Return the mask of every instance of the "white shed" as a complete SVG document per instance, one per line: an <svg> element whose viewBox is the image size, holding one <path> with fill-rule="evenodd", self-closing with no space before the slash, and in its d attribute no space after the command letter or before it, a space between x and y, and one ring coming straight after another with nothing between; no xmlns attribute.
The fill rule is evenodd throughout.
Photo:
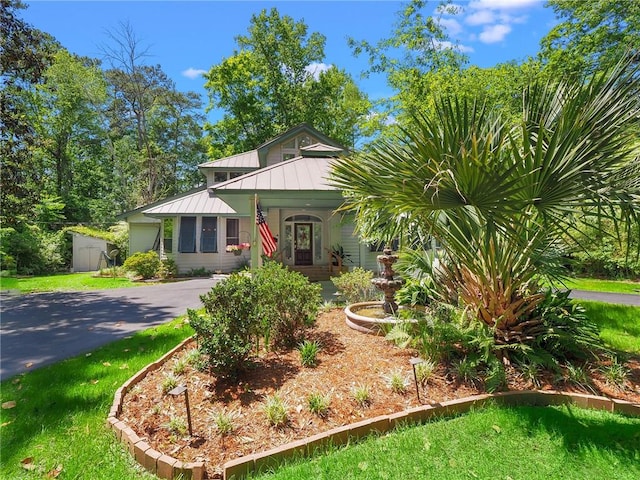
<svg viewBox="0 0 640 480"><path fill-rule="evenodd" d="M107 253L115 248L104 239L86 235L71 231L73 239L72 255L72 272L79 272L95 271L107 267L105 259L102 255L103 252Z"/></svg>

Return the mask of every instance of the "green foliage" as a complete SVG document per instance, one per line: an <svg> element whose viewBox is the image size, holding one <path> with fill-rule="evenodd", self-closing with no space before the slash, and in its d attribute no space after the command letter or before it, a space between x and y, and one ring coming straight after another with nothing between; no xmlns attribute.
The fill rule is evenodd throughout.
<svg viewBox="0 0 640 480"><path fill-rule="evenodd" d="M405 394L410 383L409 378L400 370L396 370L383 377L386 381L387 385L394 393L401 394Z"/></svg>
<svg viewBox="0 0 640 480"><path fill-rule="evenodd" d="M315 367L317 364L317 354L319 353L320 347L319 343L316 341L310 342L312 341L304 340L298 347L300 354L301 360L301 364L306 367Z"/></svg>
<svg viewBox="0 0 640 480"><path fill-rule="evenodd" d="M172 416L169 421L165 426L171 433L182 436L186 435L187 431L187 425L185 420L180 417Z"/></svg>
<svg viewBox="0 0 640 480"><path fill-rule="evenodd" d="M379 292L371 282L373 278L373 272L364 269L360 267L356 267L349 272L343 272L337 277L332 277L331 280L348 305L359 302L369 301L379 297Z"/></svg>
<svg viewBox="0 0 640 480"><path fill-rule="evenodd" d="M208 294L201 296L206 314L200 315L193 311L189 312L190 321L197 334L200 350L207 355L210 367L219 374L236 375L243 369L254 345L263 340L265 345L294 346L307 327L314 324L320 302L320 285L309 283L307 278L295 272L289 271L275 262L269 262L255 272L252 278L248 273L235 273L215 285Z"/></svg>
<svg viewBox="0 0 640 480"><path fill-rule="evenodd" d="M161 386L163 395L164 394L166 394L173 389L178 386L179 381L177 377L172 373L166 375L163 381Z"/></svg>
<svg viewBox="0 0 640 480"><path fill-rule="evenodd" d="M150 279L155 277L162 264L158 254L154 251L145 252L137 252L127 258L122 267L127 271L131 271L145 279Z"/></svg>
<svg viewBox="0 0 640 480"><path fill-rule="evenodd" d="M370 103L345 71L333 66L326 71L310 72L307 67L324 62L325 37L317 32L309 33L307 25L286 15L281 16L275 7L252 16L247 34L236 37L239 49L219 64L212 67L205 77L210 100L209 107L224 110L224 117L214 124L206 126L211 144L209 153L213 158L250 150L294 126L306 122L322 130L324 134L350 147L361 136L360 127L370 110Z"/></svg>
<svg viewBox="0 0 640 480"><path fill-rule="evenodd" d="M540 327L540 332L532 346L536 355L546 358L552 357L557 360L587 359L594 358L599 354L606 351L604 344L600 338L598 326L589 319L584 308L580 304L572 302L569 298L570 291L558 292L548 290L531 318L539 318L542 323Z"/></svg>
<svg viewBox="0 0 640 480"><path fill-rule="evenodd" d="M504 366L500 361L494 361L490 363L485 379L485 387L487 392L491 393L502 390L507 386L506 378L506 374Z"/></svg>
<svg viewBox="0 0 640 480"><path fill-rule="evenodd" d="M425 360L415 365L415 371L416 379L420 384L425 385L433 376L435 372L437 365L435 361L429 360Z"/></svg>
<svg viewBox="0 0 640 480"><path fill-rule="evenodd" d="M604 365L601 369L602 374L608 384L616 387L620 389L625 389L625 383L630 374L630 369L625 364L620 362L615 356L608 365Z"/></svg>
<svg viewBox="0 0 640 480"><path fill-rule="evenodd" d="M559 20L541 41L541 49L540 56L546 64L546 68L555 75L579 76L604 69L614 64L626 53L637 52L640 47L640 4L634 0L603 0L596 2L583 2L579 0L549 0L546 5L551 7Z"/></svg>
<svg viewBox="0 0 640 480"><path fill-rule="evenodd" d="M223 412L217 412L212 415L212 419L215 426L217 432L222 436L228 435L233 432L235 428L233 423L234 415L229 413Z"/></svg>
<svg viewBox="0 0 640 480"><path fill-rule="evenodd" d="M512 118L456 95L435 100L435 115L416 115L412 124L393 137L382 139L364 150L333 164L333 185L344 191L346 201L341 211L355 213L358 233L367 238L403 238L403 244L422 246L425 239L434 238L444 250L435 281L440 299L452 305L463 305L473 320L484 324L492 332L498 356L510 356L513 350L526 351L549 333L549 341L558 332L540 327L537 308L546 298L538 283L540 278L560 278L565 272L560 244L565 235L573 235L578 217L598 226L604 218L611 221L615 233L639 222L637 143L637 101L640 84L637 66L628 61L583 82L535 84L526 89L518 126L514 128ZM558 311L554 318L574 323ZM560 325L546 312L554 326Z"/></svg>
<svg viewBox="0 0 640 480"><path fill-rule="evenodd" d="M69 240L63 231L46 231L33 224L22 222L15 228L0 228L0 258L2 270L15 270L17 274L29 275L60 272L68 264L70 249Z"/></svg>
<svg viewBox="0 0 640 480"><path fill-rule="evenodd" d="M351 394L352 398L358 407L365 408L371 405L371 391L369 386L364 384L359 384L352 387Z"/></svg>
<svg viewBox="0 0 640 480"><path fill-rule="evenodd" d="M315 322L321 300L321 285L317 283L310 283L306 277L297 272L291 271L277 262L267 262L254 273L252 283L258 299L255 305L256 311L255 315L261 319L262 331L267 342L277 347L292 347L298 343L306 328L312 326Z"/></svg>
<svg viewBox="0 0 640 480"><path fill-rule="evenodd" d="M307 397L307 403L309 411L314 414L320 417L326 417L329 411L330 399L330 395L323 395L317 392L311 392Z"/></svg>
<svg viewBox="0 0 640 480"><path fill-rule="evenodd" d="M176 263L174 259L169 258L165 258L161 260L161 264L157 271L157 275L162 279L167 279L176 277L178 273L178 268Z"/></svg>
<svg viewBox="0 0 640 480"><path fill-rule="evenodd" d="M201 297L206 314L202 315L193 310L188 310L189 321L196 333L200 351L208 356L208 365L217 373L224 375L236 376L244 368L252 350L253 338L258 334L259 322L255 312L255 305L260 301L251 278L238 274L232 274L227 279L216 284L211 291Z"/></svg>
<svg viewBox="0 0 640 480"><path fill-rule="evenodd" d="M263 411L269 425L278 428L283 427L289 422L288 416L287 407L278 394L275 394L266 398L263 406Z"/></svg>

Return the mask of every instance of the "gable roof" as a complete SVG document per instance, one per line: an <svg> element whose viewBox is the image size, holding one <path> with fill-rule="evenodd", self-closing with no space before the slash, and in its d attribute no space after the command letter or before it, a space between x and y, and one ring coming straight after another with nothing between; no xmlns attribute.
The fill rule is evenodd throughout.
<svg viewBox="0 0 640 480"><path fill-rule="evenodd" d="M227 204L219 198L215 197L205 188L190 194L172 199L146 209L142 211L143 214L155 217L170 216L174 216L178 214L186 215L217 214L235 214L236 212Z"/></svg>
<svg viewBox="0 0 640 480"><path fill-rule="evenodd" d="M269 190L292 191L306 191L317 190L332 191L337 189L326 182L330 172L332 158L324 156L315 157L305 156L299 156L241 176L216 185L210 188L212 192L221 191L264 191Z"/></svg>
<svg viewBox="0 0 640 480"><path fill-rule="evenodd" d="M215 160L203 163L197 166L200 168L203 167L208 168L212 167L219 168L237 168L241 169L248 168L260 168L259 159L257 150L250 150L252 151L245 152Z"/></svg>
<svg viewBox="0 0 640 480"><path fill-rule="evenodd" d="M313 145L301 148L300 150L314 151L310 147L324 146L326 148L321 152L328 152L332 153L346 151L347 149L333 140L306 123L302 123L291 128L285 132L265 142L256 148L256 149L200 164L197 168L251 169L255 169L266 166L266 158L270 148L277 144L284 142L304 132L305 132L321 141Z"/></svg>

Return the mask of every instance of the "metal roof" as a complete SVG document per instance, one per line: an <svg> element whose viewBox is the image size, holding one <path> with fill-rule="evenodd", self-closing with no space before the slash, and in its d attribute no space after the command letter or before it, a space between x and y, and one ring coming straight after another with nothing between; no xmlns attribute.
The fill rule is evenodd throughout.
<svg viewBox="0 0 640 480"><path fill-rule="evenodd" d="M143 211L143 214L151 216L172 216L178 214L186 215L209 214L234 214L236 213L230 206L220 199L211 195L207 189L205 189L195 193L171 200L165 202Z"/></svg>
<svg viewBox="0 0 640 480"><path fill-rule="evenodd" d="M248 173L234 179L218 184L211 188L212 191L221 190L227 191L232 190L244 190L248 191L265 190L300 191L319 190L330 191L338 189L327 184L327 179L330 173L330 163L335 158L325 157L297 157L253 172Z"/></svg>
<svg viewBox="0 0 640 480"><path fill-rule="evenodd" d="M259 159L257 149L226 157L198 165L201 168L223 168L227 169L232 168L260 168Z"/></svg>

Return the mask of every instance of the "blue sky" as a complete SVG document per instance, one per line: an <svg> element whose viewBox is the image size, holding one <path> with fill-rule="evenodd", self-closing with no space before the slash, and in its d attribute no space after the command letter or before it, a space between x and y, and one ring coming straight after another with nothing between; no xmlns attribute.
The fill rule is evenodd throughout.
<svg viewBox="0 0 640 480"><path fill-rule="evenodd" d="M360 74L366 67L366 59L353 57L345 39L349 36L374 42L389 35L403 3L395 1L141 1L26 1L28 8L20 13L23 19L35 27L51 34L72 53L101 58L100 46L109 43L105 31L117 29L119 22L129 22L143 46L149 47L148 63L159 64L181 91L193 90L201 94L206 104L206 93L201 73L232 54L236 46L234 37L247 32L251 15L265 8L276 7L280 13L305 22L311 30L326 35L325 64L346 69L372 100L391 94L382 77L360 78ZM472 64L487 67L510 60L520 60L537 53L540 39L550 30L554 21L553 12L540 0L457 0L460 14L443 17L443 23L451 37L469 56ZM429 13L437 7L438 2L431 2L427 8Z"/></svg>

